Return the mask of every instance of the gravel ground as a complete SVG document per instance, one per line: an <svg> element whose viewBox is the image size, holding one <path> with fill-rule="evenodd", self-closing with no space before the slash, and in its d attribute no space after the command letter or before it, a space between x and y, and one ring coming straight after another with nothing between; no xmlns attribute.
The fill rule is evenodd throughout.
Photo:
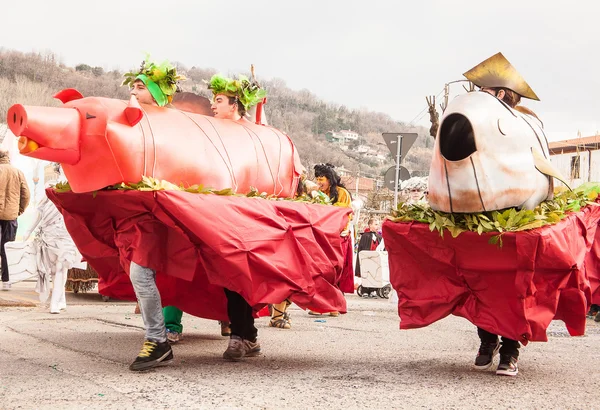
<svg viewBox="0 0 600 410"><path fill-rule="evenodd" d="M462 318L450 317L423 329L400 331L396 307L389 300L348 297L349 313L338 317L313 317L292 306L292 330L269 329L267 317L257 320L263 355L237 363L224 362L221 356L227 345L227 338L221 338L217 322L183 315L185 340L174 346L175 361L172 365L139 373L129 372L128 366L138 353L143 340L142 317L133 314L134 304L111 301L103 303L97 294L70 295L67 313L52 316L43 308L0 307L0 409L148 409L239 408L265 409L288 408L308 409L389 408L399 409L432 408L457 409L505 408L532 409L555 408L583 409L600 408L600 342L600 324L588 319L587 336L570 338L561 322L553 322L549 330L549 343L533 343L522 349L517 378L496 376L493 371L478 372L471 368L478 346L475 327Z"/></svg>

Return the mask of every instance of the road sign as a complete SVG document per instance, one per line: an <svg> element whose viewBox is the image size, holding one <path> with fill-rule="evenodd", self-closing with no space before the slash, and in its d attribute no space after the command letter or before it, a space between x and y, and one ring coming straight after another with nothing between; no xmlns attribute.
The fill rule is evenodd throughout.
<svg viewBox="0 0 600 410"><path fill-rule="evenodd" d="M398 135L402 136L400 159L403 160L410 149L418 137L418 133L383 133L383 138L388 148L394 157L398 156L397 155L397 151Z"/></svg>
<svg viewBox="0 0 600 410"><path fill-rule="evenodd" d="M399 179L398 184L395 183L396 171L396 166L394 165L387 170L384 177L384 186L389 189L393 191L396 189L397 184L399 189L399 183L405 180L410 179L411 175L407 168L400 166Z"/></svg>

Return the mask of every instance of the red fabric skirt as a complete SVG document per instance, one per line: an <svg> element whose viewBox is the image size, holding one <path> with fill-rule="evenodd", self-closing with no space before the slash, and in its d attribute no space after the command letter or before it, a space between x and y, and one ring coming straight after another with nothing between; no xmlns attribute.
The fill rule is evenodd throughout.
<svg viewBox="0 0 600 410"><path fill-rule="evenodd" d="M389 256L390 280L399 297L400 329L424 327L451 314L463 317L487 331L526 343L530 341L547 341L546 330L551 321L555 319L564 321L570 334L576 336L585 334L586 313L592 300L592 285L598 294L598 274L600 266L600 243L594 239L600 234L597 228L600 217L600 206L588 206L581 211L570 215L555 225L528 231L504 234L502 248L487 242L493 234L462 233L454 239L447 231L442 239L437 231L431 233L426 223L395 223L387 220L383 226L383 234Z"/></svg>
<svg viewBox="0 0 600 410"><path fill-rule="evenodd" d="M226 300L223 287L239 293L257 310L270 303L279 303L288 297L300 307L320 312L346 311L346 300L337 285L343 272L346 248L345 241L338 236L348 222L349 208L253 198L197 194L175 191L101 191L95 194L58 193L49 188L46 193L62 212L68 230L81 253L99 275L99 292L103 295L126 300L136 300L128 275L130 261L157 270L156 280L164 307L171 304L194 316L227 321Z"/></svg>

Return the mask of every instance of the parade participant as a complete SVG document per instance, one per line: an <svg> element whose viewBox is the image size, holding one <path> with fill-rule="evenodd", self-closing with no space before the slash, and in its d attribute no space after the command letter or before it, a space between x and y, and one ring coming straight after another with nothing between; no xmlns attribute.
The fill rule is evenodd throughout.
<svg viewBox="0 0 600 410"><path fill-rule="evenodd" d="M27 241L31 233L35 233L33 244L35 250L38 279L36 290L39 294L41 304L46 302L50 292L50 277L52 277L52 292L50 304L50 313L57 314L62 310L66 309L65 285L67 280L67 273L70 268L79 264L82 258L65 226L62 214L48 198L45 193L36 208L37 212L36 218L32 224L28 227L23 236L23 240ZM60 176L60 164L55 163L55 172Z"/></svg>
<svg viewBox="0 0 600 410"><path fill-rule="evenodd" d="M5 249L5 244L15 240L17 229L17 217L24 212L29 203L30 195L26 180L23 173L18 169L10 164L10 158L8 150L0 150L0 202L2 206L0 209L0 238L1 276L3 284L2 290L9 290L11 286L7 259Z"/></svg>
<svg viewBox="0 0 600 410"><path fill-rule="evenodd" d="M137 371L148 369L168 362L173 359L173 353L167 338L165 322L160 296L156 283L156 272L152 269L137 264L131 260L129 271L131 280L138 302L146 330L144 345L135 360L130 366L130 370ZM145 104L164 107L172 101L173 95L180 90L176 82L185 78L177 74L176 69L166 61L160 64L156 64L145 59L138 72L125 74L125 79L122 84L130 86L130 92L140 104Z"/></svg>
<svg viewBox="0 0 600 410"><path fill-rule="evenodd" d="M260 88L255 81L251 81L243 75L239 75L237 80L224 77L218 74L213 76L207 84L209 89L213 92L213 103L211 107L215 118L231 120L241 122L249 122L245 117L248 109L265 99L266 92ZM245 357L252 357L260 354L261 348L257 340L258 331L254 324L253 309L240 294L224 288L227 299L227 308L230 324L230 340L227 348L222 358L233 361L238 361Z"/></svg>
<svg viewBox="0 0 600 410"><path fill-rule="evenodd" d="M537 118L532 111L524 107L518 106L522 97L539 100L537 96L521 76L500 52L479 64L464 74L467 79L480 88L480 91L491 94L510 107L519 111ZM475 368L481 370L489 369L493 364L493 360L496 354L500 353L500 360L495 374L501 375L514 376L518 374L518 362L520 343L516 341L503 336L501 344L497 335L489 332L482 328L478 327L478 335L481 342L479 350L475 360Z"/></svg>
<svg viewBox="0 0 600 410"><path fill-rule="evenodd" d="M325 164L318 164L314 166L315 175L316 181L319 191L328 196L332 205L343 207L351 207L351 203L352 199L350 194L341 181L340 176L336 173L333 165L327 163ZM348 237L350 222L347 227L341 234L342 237ZM339 316L339 312L335 311L329 313L329 315L335 317ZM309 310L309 315L320 315L322 314ZM350 264L352 263L350 258Z"/></svg>
<svg viewBox="0 0 600 410"><path fill-rule="evenodd" d="M166 336L169 343L173 344L183 340L183 326L182 321L183 311L175 306L164 306L163 313L166 331ZM161 94L161 90L154 87L151 82L148 86L142 77L133 81L131 88L131 94L137 98L138 102L153 105L157 105L162 106L156 101L165 101ZM221 336L230 336L229 322L219 322L221 326ZM169 107L173 96L169 95L164 106ZM170 69L167 65L162 68L166 73ZM136 307L136 314L140 313L139 304ZM184 79L180 75L179 80Z"/></svg>

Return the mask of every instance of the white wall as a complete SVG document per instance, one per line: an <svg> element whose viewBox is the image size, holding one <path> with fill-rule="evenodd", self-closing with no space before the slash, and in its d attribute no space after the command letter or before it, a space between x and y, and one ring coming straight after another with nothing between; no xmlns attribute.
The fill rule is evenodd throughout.
<svg viewBox="0 0 600 410"><path fill-rule="evenodd" d="M576 187L588 181L590 155L588 151L581 151L578 153L570 153L554 155L550 156L551 163L557 167L558 169L568 181L572 188ZM578 179L571 178L571 164L572 158L578 155L580 156L580 170ZM597 160L595 164L592 160L592 167L591 171L592 177L589 181L600 181L600 162ZM595 158L600 159L600 151L593 151ZM561 185L563 184L557 181L555 185Z"/></svg>

